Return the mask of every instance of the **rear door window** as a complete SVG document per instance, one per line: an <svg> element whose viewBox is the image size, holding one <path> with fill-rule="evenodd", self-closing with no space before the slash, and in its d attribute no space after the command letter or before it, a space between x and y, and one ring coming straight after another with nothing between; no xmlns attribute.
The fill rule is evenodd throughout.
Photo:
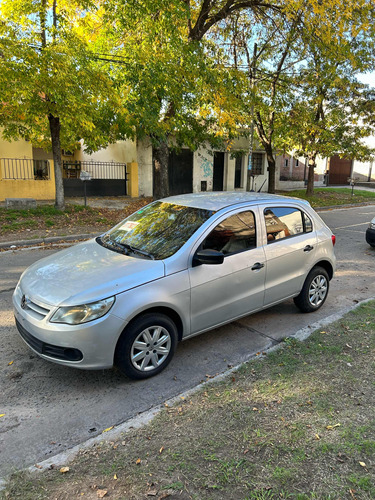
<svg viewBox="0 0 375 500"><path fill-rule="evenodd" d="M264 209L264 213L268 243L312 231L312 222L309 216L304 212L293 207L273 207Z"/></svg>

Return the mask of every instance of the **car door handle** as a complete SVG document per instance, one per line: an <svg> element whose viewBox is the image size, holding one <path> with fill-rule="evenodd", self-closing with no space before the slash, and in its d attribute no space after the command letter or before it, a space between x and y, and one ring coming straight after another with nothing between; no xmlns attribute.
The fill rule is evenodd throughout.
<svg viewBox="0 0 375 500"><path fill-rule="evenodd" d="M305 245L304 252L311 252L309 251L313 250L314 247L310 245L307 245L306 247Z"/></svg>
<svg viewBox="0 0 375 500"><path fill-rule="evenodd" d="M258 263L256 263L252 266L251 270L258 270L264 267L264 263L256 262Z"/></svg>

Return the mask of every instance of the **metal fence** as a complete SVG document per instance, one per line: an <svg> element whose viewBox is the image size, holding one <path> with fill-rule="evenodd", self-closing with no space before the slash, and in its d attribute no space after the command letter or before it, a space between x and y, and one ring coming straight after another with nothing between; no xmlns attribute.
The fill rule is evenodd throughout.
<svg viewBox="0 0 375 500"><path fill-rule="evenodd" d="M50 180L50 165L48 160L22 159L4 158L0 158L0 167L3 179L15 180L19 179L22 180Z"/></svg>
<svg viewBox="0 0 375 500"><path fill-rule="evenodd" d="M89 173L92 179L120 179L127 180L126 163L105 162L83 161L63 161L63 168L68 172L72 173L73 171L77 172L79 178L79 171L85 171Z"/></svg>

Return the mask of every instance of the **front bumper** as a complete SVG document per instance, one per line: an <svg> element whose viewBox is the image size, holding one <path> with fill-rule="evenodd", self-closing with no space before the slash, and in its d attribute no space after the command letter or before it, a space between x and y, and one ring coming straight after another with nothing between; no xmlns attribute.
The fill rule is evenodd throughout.
<svg viewBox="0 0 375 500"><path fill-rule="evenodd" d="M375 246L375 229L369 228L366 231L366 241L369 245L374 246Z"/></svg>
<svg viewBox="0 0 375 500"><path fill-rule="evenodd" d="M124 321L110 313L97 320L80 325L53 324L48 321L49 314L43 319L36 318L26 310L22 309L19 297L15 291L13 298L14 314L17 328L22 338L29 347L42 358L60 364L83 369L104 369L113 367L114 353L118 339L124 328Z"/></svg>

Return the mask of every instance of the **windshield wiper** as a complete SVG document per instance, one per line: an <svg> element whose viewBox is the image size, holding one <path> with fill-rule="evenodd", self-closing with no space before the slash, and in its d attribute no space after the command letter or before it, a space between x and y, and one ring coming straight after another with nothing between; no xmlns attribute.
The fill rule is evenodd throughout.
<svg viewBox="0 0 375 500"><path fill-rule="evenodd" d="M99 237L95 240L104 247L111 249L116 249L125 255L129 255L129 252L136 253L146 257L152 260L155 260L155 257L151 253L141 250L130 245L125 243L120 243L110 239L109 235L104 235L103 237Z"/></svg>
<svg viewBox="0 0 375 500"><path fill-rule="evenodd" d="M155 257L150 253L146 251L141 250L126 243L115 243L120 246L124 249L129 250L134 253L138 253L139 254L147 257L151 259L151 260L155 260Z"/></svg>
<svg viewBox="0 0 375 500"><path fill-rule="evenodd" d="M102 237L97 237L96 240L100 245L105 247L109 249L117 251L125 255L128 253L124 247L116 242L112 240L106 235Z"/></svg>

